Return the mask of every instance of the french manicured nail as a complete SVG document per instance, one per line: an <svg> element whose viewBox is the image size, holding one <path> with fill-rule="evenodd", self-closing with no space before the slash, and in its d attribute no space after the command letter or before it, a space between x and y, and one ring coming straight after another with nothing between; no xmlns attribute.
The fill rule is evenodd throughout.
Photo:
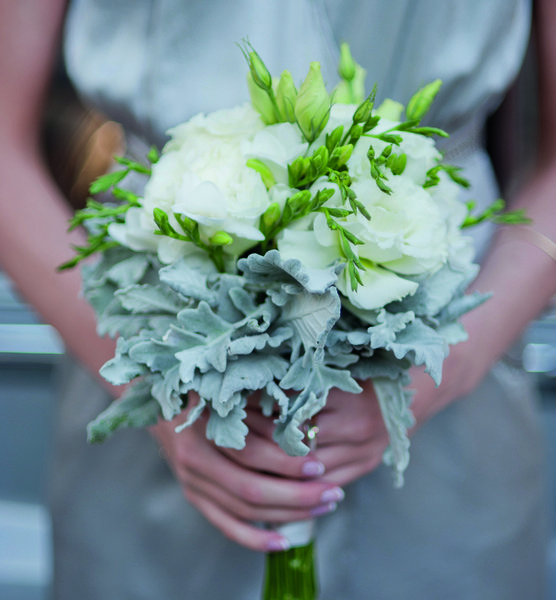
<svg viewBox="0 0 556 600"><path fill-rule="evenodd" d="M288 550L290 548L290 544L288 540L284 538L279 539L271 539L267 544L267 550L271 552Z"/></svg>
<svg viewBox="0 0 556 600"><path fill-rule="evenodd" d="M343 490L338 487L330 489L323 492L320 499L322 504L332 503L342 501L345 495Z"/></svg>
<svg viewBox="0 0 556 600"><path fill-rule="evenodd" d="M315 477L323 475L325 471L324 465L320 462L316 461L310 461L312 462L307 462L303 464L302 469L302 474L309 477Z"/></svg>
<svg viewBox="0 0 556 600"><path fill-rule="evenodd" d="M327 514L336 510L337 506L337 502L331 502L327 504L320 505L310 511L312 516L319 516Z"/></svg>

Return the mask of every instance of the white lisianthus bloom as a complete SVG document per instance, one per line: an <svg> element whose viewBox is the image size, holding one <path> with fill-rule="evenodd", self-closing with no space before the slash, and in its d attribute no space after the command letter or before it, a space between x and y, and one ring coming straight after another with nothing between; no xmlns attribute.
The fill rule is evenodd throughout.
<svg viewBox="0 0 556 600"><path fill-rule="evenodd" d="M129 210L125 225L112 225L109 233L121 243L135 250L157 251L162 262L171 262L195 249L194 244L153 234L156 228L152 215L155 208L160 208L168 214L171 226L182 233L174 214L184 215L198 222L201 237L206 243L217 231L225 231L233 237L233 243L225 248L225 252L237 256L264 238L258 228L259 218L269 204L268 193L258 173L246 165L246 158L242 151L242 142L251 138L265 127L251 105L246 105L205 115L201 114L169 131L171 138L157 163L153 165L152 174L145 188L142 208Z"/></svg>

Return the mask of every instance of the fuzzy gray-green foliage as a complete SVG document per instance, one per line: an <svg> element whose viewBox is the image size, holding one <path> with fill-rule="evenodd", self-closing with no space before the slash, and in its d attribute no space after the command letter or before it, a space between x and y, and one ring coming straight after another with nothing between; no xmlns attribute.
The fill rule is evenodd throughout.
<svg viewBox="0 0 556 600"><path fill-rule="evenodd" d="M133 382L125 398L113 404L88 427L91 441L101 441L119 428L151 424L160 413L167 420L179 414L186 404L187 392L197 391L202 401L190 411L183 427L191 424L205 411L209 412L207 436L221 446L242 449L248 429L245 424L247 397L258 390L263 413L276 421L275 439L289 455L302 455L308 451L301 426L325 406L328 394L334 387L348 393L361 393L360 381L372 379L391 443L384 460L393 466L399 485L409 458L408 428L413 424L407 371L412 364L423 365L438 385L443 362L449 345L465 337L457 318L484 300L483 295L463 296L463 290L471 275L448 265L422 281L415 295L376 311L356 311L342 300L335 285L340 267L334 266L321 270L307 269L296 259L284 260L275 249L262 256L254 254L238 262L239 274L218 274L209 258L199 254L163 268L153 256L117 248L106 251L98 264L84 268L85 294L97 312L99 333L119 336L115 357L105 364L100 373L113 384Z"/></svg>

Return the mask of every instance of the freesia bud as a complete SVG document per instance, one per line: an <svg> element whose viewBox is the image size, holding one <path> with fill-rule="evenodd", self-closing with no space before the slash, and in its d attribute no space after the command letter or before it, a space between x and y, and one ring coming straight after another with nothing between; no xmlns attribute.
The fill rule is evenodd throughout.
<svg viewBox="0 0 556 600"><path fill-rule="evenodd" d="M161 209L156 206L153 211L153 218L160 231L166 233L169 228L169 219L167 213Z"/></svg>
<svg viewBox="0 0 556 600"><path fill-rule="evenodd" d="M263 215L263 222L268 232L280 219L281 217L281 211L280 206L278 202L272 202L268 207Z"/></svg>
<svg viewBox="0 0 556 600"><path fill-rule="evenodd" d="M338 169L346 164L350 157L353 151L353 145L347 144L348 145L337 147L331 155L331 160L332 168Z"/></svg>
<svg viewBox="0 0 556 600"><path fill-rule="evenodd" d="M311 160L313 167L319 172L327 166L329 159L329 152L325 146L321 146L312 154Z"/></svg>
<svg viewBox="0 0 556 600"><path fill-rule="evenodd" d="M184 215L175 214L177 220L184 231L191 233L196 227L197 223L192 219Z"/></svg>
<svg viewBox="0 0 556 600"><path fill-rule="evenodd" d="M363 133L363 126L359 124L352 127L351 132L350 138L350 142L351 144L355 144L361 137Z"/></svg>
<svg viewBox="0 0 556 600"><path fill-rule="evenodd" d="M299 181L303 179L311 167L311 163L310 159L305 157L299 156L288 166L289 182L290 187L296 187Z"/></svg>
<svg viewBox="0 0 556 600"><path fill-rule="evenodd" d="M391 143L390 145L386 146L383 151L382 150L381 157L382 159L386 159L391 155L393 147Z"/></svg>
<svg viewBox="0 0 556 600"><path fill-rule="evenodd" d="M295 214L303 210L311 200L311 193L308 189L294 193L286 202L289 206L294 214Z"/></svg>
<svg viewBox="0 0 556 600"><path fill-rule="evenodd" d="M210 239L211 245L218 246L222 246L231 244L233 242L233 238L225 231L217 231Z"/></svg>
<svg viewBox="0 0 556 600"><path fill-rule="evenodd" d="M259 159L247 159L246 165L259 173L264 184L267 190L268 190L276 184L276 181L269 167Z"/></svg>
<svg viewBox="0 0 556 600"><path fill-rule="evenodd" d="M326 90L318 62L312 62L308 74L300 88L295 105L295 114L296 120L305 138L311 143L319 136L328 121L330 109L330 97Z"/></svg>
<svg viewBox="0 0 556 600"><path fill-rule="evenodd" d="M336 128L329 134L326 135L326 146L329 152L333 152L336 147L340 142L343 136L343 126L340 125Z"/></svg>
<svg viewBox="0 0 556 600"><path fill-rule="evenodd" d="M400 154L391 154L388 158L386 164L391 170L394 175L400 175L404 172L407 162L407 156L404 152Z"/></svg>
<svg viewBox="0 0 556 600"><path fill-rule="evenodd" d="M340 58L338 68L338 73L343 80L350 81L354 79L356 71L356 64L353 58L348 44L344 42L340 47Z"/></svg>
<svg viewBox="0 0 556 600"><path fill-rule="evenodd" d="M432 103L442 84L441 80L437 79L424 87L415 94L410 100L407 106L406 113L406 118L409 120L421 120L428 111Z"/></svg>
<svg viewBox="0 0 556 600"><path fill-rule="evenodd" d="M282 122L286 122L295 123L295 104L297 96L297 91L290 72L286 70L282 74L276 90L276 99L280 113Z"/></svg>

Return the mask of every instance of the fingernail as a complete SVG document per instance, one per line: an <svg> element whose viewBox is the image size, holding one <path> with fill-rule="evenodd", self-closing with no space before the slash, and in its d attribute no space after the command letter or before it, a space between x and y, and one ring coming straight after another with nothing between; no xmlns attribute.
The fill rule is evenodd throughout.
<svg viewBox="0 0 556 600"><path fill-rule="evenodd" d="M321 503L325 504L328 503L338 502L343 500L345 495L343 490L338 487L334 487L336 488L329 489L323 492L321 496Z"/></svg>
<svg viewBox="0 0 556 600"><path fill-rule="evenodd" d="M302 474L309 477L313 477L320 476L324 474L325 470L324 464L320 462L316 461L310 461L312 462L307 462L303 464L302 469Z"/></svg>
<svg viewBox="0 0 556 600"><path fill-rule="evenodd" d="M318 506L310 511L312 516L320 516L334 511L337 507L337 503L335 502L330 502L330 503Z"/></svg>
<svg viewBox="0 0 556 600"><path fill-rule="evenodd" d="M267 551L271 552L288 550L290 548L290 544L288 540L284 538L278 539L275 538L270 540L267 544Z"/></svg>

